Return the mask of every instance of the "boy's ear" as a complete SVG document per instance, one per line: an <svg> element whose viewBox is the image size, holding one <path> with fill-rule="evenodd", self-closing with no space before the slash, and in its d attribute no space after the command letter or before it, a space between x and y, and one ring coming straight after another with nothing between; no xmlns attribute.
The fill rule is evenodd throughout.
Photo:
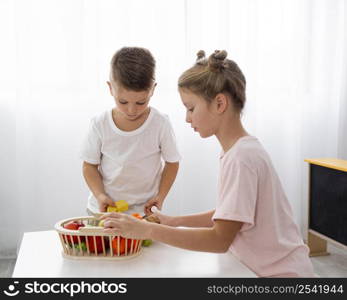
<svg viewBox="0 0 347 300"><path fill-rule="evenodd" d="M223 113L228 107L228 100L225 94L221 93L220 93L218 94L217 94L214 100L215 101L216 109L217 113Z"/></svg>
<svg viewBox="0 0 347 300"><path fill-rule="evenodd" d="M113 92L111 82L107 81L107 85L108 84L111 95L113 96Z"/></svg>

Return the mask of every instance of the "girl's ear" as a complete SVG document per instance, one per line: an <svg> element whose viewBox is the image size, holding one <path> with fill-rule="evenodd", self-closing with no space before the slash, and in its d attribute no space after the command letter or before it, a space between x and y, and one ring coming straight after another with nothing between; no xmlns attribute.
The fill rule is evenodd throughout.
<svg viewBox="0 0 347 300"><path fill-rule="evenodd" d="M221 114L222 113L227 110L228 106L228 100L225 94L221 93L220 93L218 94L217 94L214 100L215 100L216 109L217 113Z"/></svg>
<svg viewBox="0 0 347 300"><path fill-rule="evenodd" d="M111 95L114 96L113 93L113 91L111 83L108 81L107 80L107 84L108 84Z"/></svg>

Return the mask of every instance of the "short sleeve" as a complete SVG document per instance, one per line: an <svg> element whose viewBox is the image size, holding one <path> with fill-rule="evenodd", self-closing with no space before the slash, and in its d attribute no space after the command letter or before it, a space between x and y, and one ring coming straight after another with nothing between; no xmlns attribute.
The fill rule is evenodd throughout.
<svg viewBox="0 0 347 300"><path fill-rule="evenodd" d="M241 227L241 232L253 227L254 224L257 198L258 179L256 171L251 169L244 163L236 160L225 164L221 170L219 185L219 191L216 210L213 216L213 220L218 219L238 221L246 223Z"/></svg>
<svg viewBox="0 0 347 300"><path fill-rule="evenodd" d="M94 118L92 119L90 123L89 129L87 134L83 141L80 154L80 158L88 163L93 164L100 164L101 156L101 136L96 127Z"/></svg>
<svg viewBox="0 0 347 300"><path fill-rule="evenodd" d="M163 159L167 162L178 162L181 158L180 154L179 153L174 132L168 117L165 117L165 120L162 129L160 137L160 147Z"/></svg>

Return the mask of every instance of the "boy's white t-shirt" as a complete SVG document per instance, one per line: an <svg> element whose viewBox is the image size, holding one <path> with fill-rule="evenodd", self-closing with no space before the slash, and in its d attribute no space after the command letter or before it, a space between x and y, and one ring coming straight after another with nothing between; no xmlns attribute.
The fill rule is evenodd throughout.
<svg viewBox="0 0 347 300"><path fill-rule="evenodd" d="M258 140L250 135L239 139L234 146L221 156L220 163L220 172L217 204L213 219L230 220L244 222L230 247L230 251L259 276L264 277L315 277L312 265L308 255L308 248L303 242L298 227L294 221L291 207L286 197L278 176L272 165L270 158Z"/></svg>
<svg viewBox="0 0 347 300"><path fill-rule="evenodd" d="M176 162L180 160L180 155L177 148L174 132L167 116L159 112L156 108L150 107L150 112L145 122L138 129L131 131L122 131L115 124L112 117L112 110L108 110L97 116L91 120L89 131L83 143L81 154L81 159L88 163L92 164L99 165L99 171L102 175L105 192L115 201L122 200L128 201L129 209L128 213L137 212L142 213L144 208L144 204L158 193L163 165L163 160L167 162ZM88 201L87 208L93 212L99 212L98 204L96 199L91 192Z"/></svg>

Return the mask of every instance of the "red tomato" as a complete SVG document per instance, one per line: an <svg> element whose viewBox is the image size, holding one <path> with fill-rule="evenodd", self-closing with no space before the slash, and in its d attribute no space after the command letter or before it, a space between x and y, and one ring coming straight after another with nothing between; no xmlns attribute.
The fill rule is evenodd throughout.
<svg viewBox="0 0 347 300"><path fill-rule="evenodd" d="M133 253L136 251L138 246L140 242L140 240L138 240L134 239L133 242L132 249ZM133 240L129 239L128 242L128 252L132 251L131 250L131 241Z"/></svg>
<svg viewBox="0 0 347 300"><path fill-rule="evenodd" d="M81 227L84 227L85 225L83 223L75 221L71 221L71 222L64 224L63 228L64 227L66 229L73 230L77 230ZM71 236L72 238L72 243L74 243L74 244L78 243L78 237L76 236L63 235L64 241L65 239L67 240L69 245L71 245ZM80 238L81 242L85 241L85 237L84 236L80 236Z"/></svg>
<svg viewBox="0 0 347 300"><path fill-rule="evenodd" d="M89 249L90 253L95 253L95 249L97 253L102 253L103 251L102 241L103 237L101 236L96 236L95 239L95 244L94 241L94 237L92 236L87 236L87 239L88 243L87 248ZM105 249L106 251L107 245L107 244L104 240Z"/></svg>

